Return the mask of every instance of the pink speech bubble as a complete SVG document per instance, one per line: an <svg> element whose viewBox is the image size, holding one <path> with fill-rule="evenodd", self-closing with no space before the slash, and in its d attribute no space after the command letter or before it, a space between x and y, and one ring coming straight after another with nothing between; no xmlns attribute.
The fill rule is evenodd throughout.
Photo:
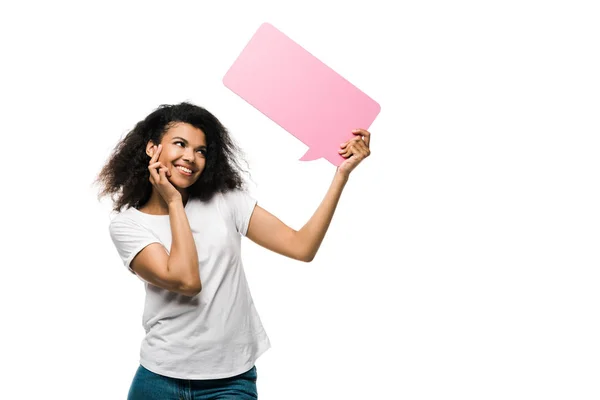
<svg viewBox="0 0 600 400"><path fill-rule="evenodd" d="M300 160L307 161L323 157L337 167L345 160L338 152L340 144L354 137L351 131L357 128L368 129L380 111L380 106L368 96L270 24L264 23L259 28L223 78L223 84L310 148Z"/></svg>

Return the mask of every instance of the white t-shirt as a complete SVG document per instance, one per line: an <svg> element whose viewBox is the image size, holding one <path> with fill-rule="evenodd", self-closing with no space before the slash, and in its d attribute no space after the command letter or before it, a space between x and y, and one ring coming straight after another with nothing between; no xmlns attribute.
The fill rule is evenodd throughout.
<svg viewBox="0 0 600 400"><path fill-rule="evenodd" d="M175 293L146 283L146 297L142 321L146 334L141 344L140 364L149 370L161 375L183 379L216 379L230 377L243 373L252 368L257 358L270 347L270 342L255 308L243 269L241 254L241 236L246 234L250 217L257 202L244 191L235 190L224 194L218 193L207 203L193 198L187 202L185 209L198 252L200 274L202 289L198 295L190 297ZM110 235L125 265L132 272L130 264L135 255L151 243L157 242L162 244L168 253L171 247L172 234L168 215L150 215L133 208L128 208L114 217L109 226Z"/></svg>

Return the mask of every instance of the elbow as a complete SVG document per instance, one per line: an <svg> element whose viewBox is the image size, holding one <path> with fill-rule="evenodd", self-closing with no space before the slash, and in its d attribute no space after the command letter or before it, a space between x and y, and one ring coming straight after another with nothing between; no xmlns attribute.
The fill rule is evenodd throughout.
<svg viewBox="0 0 600 400"><path fill-rule="evenodd" d="M306 254L299 258L300 261L307 263L309 263L313 261L315 257L315 254L311 253L307 254Z"/></svg>
<svg viewBox="0 0 600 400"><path fill-rule="evenodd" d="M179 293L189 297L193 297L199 294L202 290L202 285L200 280L196 280L191 282L187 283L181 285L179 289Z"/></svg>
<svg viewBox="0 0 600 400"><path fill-rule="evenodd" d="M318 250L318 248L312 248L307 246L303 246L299 248L298 247L296 254L296 259L303 262L308 263L312 262L314 259Z"/></svg>
<svg viewBox="0 0 600 400"><path fill-rule="evenodd" d="M192 287L189 296L192 297L193 297L199 294L202 290L202 286L203 285L199 284L196 286Z"/></svg>

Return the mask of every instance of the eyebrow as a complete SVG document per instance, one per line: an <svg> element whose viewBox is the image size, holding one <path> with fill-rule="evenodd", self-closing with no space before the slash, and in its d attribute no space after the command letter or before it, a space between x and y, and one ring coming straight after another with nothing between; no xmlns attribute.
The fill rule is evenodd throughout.
<svg viewBox="0 0 600 400"><path fill-rule="evenodd" d="M182 141L186 144L188 144L188 141L185 139L181 137L173 137L172 140L178 139ZM200 145L202 146L198 146L197 149L202 149L206 150L208 148L204 145Z"/></svg>

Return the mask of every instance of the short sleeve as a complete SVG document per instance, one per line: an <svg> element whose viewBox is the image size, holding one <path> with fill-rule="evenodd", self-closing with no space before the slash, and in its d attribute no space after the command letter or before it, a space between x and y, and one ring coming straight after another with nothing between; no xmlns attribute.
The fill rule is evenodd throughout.
<svg viewBox="0 0 600 400"><path fill-rule="evenodd" d="M124 264L131 272L135 274L130 265L134 257L142 250L150 244L156 242L160 243L160 241L152 232L135 221L125 218L116 218L109 224L109 230L111 238Z"/></svg>
<svg viewBox="0 0 600 400"><path fill-rule="evenodd" d="M231 211L231 217L233 218L237 231L242 235L246 235L250 219L256 205L257 201L245 191L241 190L235 190L227 193L225 196L228 206Z"/></svg>

